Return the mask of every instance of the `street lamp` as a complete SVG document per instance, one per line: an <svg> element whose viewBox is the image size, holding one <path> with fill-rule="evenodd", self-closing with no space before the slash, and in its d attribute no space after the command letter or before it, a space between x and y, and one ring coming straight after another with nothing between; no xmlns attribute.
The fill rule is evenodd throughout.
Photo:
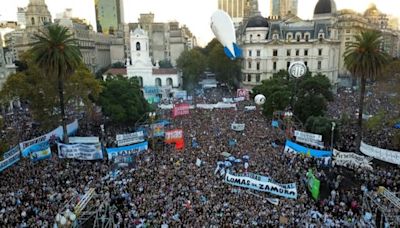
<svg viewBox="0 0 400 228"><path fill-rule="evenodd" d="M333 152L333 145L334 135L334 131L336 124L335 122L331 122L332 126L331 131L331 149Z"/></svg>

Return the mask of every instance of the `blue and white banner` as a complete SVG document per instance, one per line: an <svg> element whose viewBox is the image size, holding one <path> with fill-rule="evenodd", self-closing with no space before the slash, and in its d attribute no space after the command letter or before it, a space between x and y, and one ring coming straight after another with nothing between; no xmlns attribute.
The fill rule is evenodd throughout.
<svg viewBox="0 0 400 228"><path fill-rule="evenodd" d="M38 161L47 159L51 157L51 152L49 143L47 142L48 141L37 144L34 145L28 148L29 152L28 153L31 160L35 162Z"/></svg>
<svg viewBox="0 0 400 228"><path fill-rule="evenodd" d="M0 161L0 172L1 172L5 169L11 166L20 160L20 153L18 145L17 147L15 147L9 151L4 154L7 154L7 158L4 157L4 160Z"/></svg>
<svg viewBox="0 0 400 228"><path fill-rule="evenodd" d="M155 95L159 93L159 88L156 86L145 86L143 87L145 94L151 95Z"/></svg>
<svg viewBox="0 0 400 228"><path fill-rule="evenodd" d="M102 148L101 150L101 145L100 143L92 144L67 144L57 143L58 151L59 158L63 159L64 158L83 160L96 160L103 159Z"/></svg>
<svg viewBox="0 0 400 228"><path fill-rule="evenodd" d="M146 141L141 143L123 147L111 148L106 148L107 153L108 155L108 159L111 160L115 157L121 156L138 155L147 150L148 148L148 142Z"/></svg>
<svg viewBox="0 0 400 228"><path fill-rule="evenodd" d="M181 90L179 91L175 91L174 94L174 98L179 99L187 100L187 91L185 90Z"/></svg>
<svg viewBox="0 0 400 228"><path fill-rule="evenodd" d="M40 144L40 143L63 138L63 131L62 126L58 127L52 131L46 134L30 140L22 142L19 144L22 156L26 158L29 154L29 147L30 147L36 144ZM67 125L67 133L68 135L72 135L76 133L78 129L78 120L75 120L75 121Z"/></svg>
<svg viewBox="0 0 400 228"><path fill-rule="evenodd" d="M266 192L280 196L292 199L297 199L297 189L295 184L282 185L272 182L270 178L261 178L262 176L257 175L253 174L239 175L234 175L227 172L224 179L224 182L232 185L251 189L259 191Z"/></svg>
<svg viewBox="0 0 400 228"><path fill-rule="evenodd" d="M308 155L310 156L319 158L324 157L330 157L332 156L332 152L331 151L321 150L317 150L305 147L295 143L289 140L286 140L285 148L284 150L285 152L298 153Z"/></svg>
<svg viewBox="0 0 400 228"><path fill-rule="evenodd" d="M69 137L69 143L72 144L82 143L87 144L93 144L100 143L99 137L90 136L88 137Z"/></svg>

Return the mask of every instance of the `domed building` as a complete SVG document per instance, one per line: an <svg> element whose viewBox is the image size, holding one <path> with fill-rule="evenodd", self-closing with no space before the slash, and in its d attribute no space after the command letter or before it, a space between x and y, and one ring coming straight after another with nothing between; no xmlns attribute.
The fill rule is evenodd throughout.
<svg viewBox="0 0 400 228"><path fill-rule="evenodd" d="M250 89L254 86L261 84L261 81L270 78L281 69L287 70L291 63L302 60L312 73L321 73L327 76L334 87L338 84L338 77L339 45L338 33L334 25L335 21L334 16L336 13L336 6L334 0L319 0L314 10L314 20L303 20L296 16L290 14L282 18L265 18L258 14L254 15L247 20L238 37L238 41L243 50L242 83L244 87Z"/></svg>

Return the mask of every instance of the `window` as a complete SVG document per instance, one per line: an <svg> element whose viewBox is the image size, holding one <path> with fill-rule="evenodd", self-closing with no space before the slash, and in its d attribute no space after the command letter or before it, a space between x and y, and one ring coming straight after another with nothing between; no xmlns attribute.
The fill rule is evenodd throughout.
<svg viewBox="0 0 400 228"><path fill-rule="evenodd" d="M259 50L257 50L257 57L260 57L261 53L261 51Z"/></svg>
<svg viewBox="0 0 400 228"><path fill-rule="evenodd" d="M256 67L257 70L260 70L260 62L257 62Z"/></svg>
<svg viewBox="0 0 400 228"><path fill-rule="evenodd" d="M252 50L249 50L248 52L248 56L251 57L252 55Z"/></svg>
<svg viewBox="0 0 400 228"><path fill-rule="evenodd" d="M301 42L300 41L301 36L300 35L296 35L296 38L297 42Z"/></svg>
<svg viewBox="0 0 400 228"><path fill-rule="evenodd" d="M141 47L140 42L137 42L136 45L136 50L139 51L140 51Z"/></svg>
<svg viewBox="0 0 400 228"><path fill-rule="evenodd" d="M273 62L273 70L276 71L277 67L277 63L275 62Z"/></svg>
<svg viewBox="0 0 400 228"><path fill-rule="evenodd" d="M321 56L322 56L322 49L318 49L318 55Z"/></svg>
<svg viewBox="0 0 400 228"><path fill-rule="evenodd" d="M350 29L346 29L346 33L351 33L351 30Z"/></svg>
<svg viewBox="0 0 400 228"><path fill-rule="evenodd" d="M305 36L305 41L308 42L309 40L309 35L307 33Z"/></svg>
<svg viewBox="0 0 400 228"><path fill-rule="evenodd" d="M273 51L273 56L278 56L278 51L279 50L275 49Z"/></svg>
<svg viewBox="0 0 400 228"><path fill-rule="evenodd" d="M250 41L252 41L252 37L254 36L250 35Z"/></svg>
<svg viewBox="0 0 400 228"><path fill-rule="evenodd" d="M162 83L160 78L156 78L155 81L156 86L162 86Z"/></svg>
<svg viewBox="0 0 400 228"><path fill-rule="evenodd" d="M317 69L320 70L321 70L322 66L322 62L320 61L318 61L318 65Z"/></svg>
<svg viewBox="0 0 400 228"><path fill-rule="evenodd" d="M308 62L306 61L304 61L305 66L308 67Z"/></svg>
<svg viewBox="0 0 400 228"><path fill-rule="evenodd" d="M308 49L305 49L304 52L304 56L308 56Z"/></svg>
<svg viewBox="0 0 400 228"><path fill-rule="evenodd" d="M259 83L261 78L261 75L260 74L256 74L256 82Z"/></svg>
<svg viewBox="0 0 400 228"><path fill-rule="evenodd" d="M173 82L172 78L167 78L166 82L167 84L168 85L173 86Z"/></svg>
<svg viewBox="0 0 400 228"><path fill-rule="evenodd" d="M296 49L296 56L299 56L299 49Z"/></svg>
<svg viewBox="0 0 400 228"><path fill-rule="evenodd" d="M287 49L287 56L291 56L291 50L289 49Z"/></svg>
<svg viewBox="0 0 400 228"><path fill-rule="evenodd" d="M251 82L252 78L251 74L248 74L247 81L250 82Z"/></svg>
<svg viewBox="0 0 400 228"><path fill-rule="evenodd" d="M287 64L287 71L289 69L291 62L288 61Z"/></svg>
<svg viewBox="0 0 400 228"><path fill-rule="evenodd" d="M248 69L251 69L252 65L250 60L248 63Z"/></svg>

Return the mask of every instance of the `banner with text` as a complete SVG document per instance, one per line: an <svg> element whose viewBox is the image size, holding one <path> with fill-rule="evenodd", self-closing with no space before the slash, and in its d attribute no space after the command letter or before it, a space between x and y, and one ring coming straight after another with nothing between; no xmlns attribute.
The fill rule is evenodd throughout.
<svg viewBox="0 0 400 228"><path fill-rule="evenodd" d="M29 147L33 146L33 145L52 140L61 139L63 138L63 131L61 126L59 126L59 127L48 133L42 136L26 141L19 143L20 147L21 153L23 157L27 157L29 152ZM67 125L67 134L70 135L75 134L78 129L78 120L75 120L75 121Z"/></svg>
<svg viewBox="0 0 400 228"><path fill-rule="evenodd" d="M246 89L237 89L237 97L243 97L247 100L249 100L249 91Z"/></svg>
<svg viewBox="0 0 400 228"><path fill-rule="evenodd" d="M354 153L348 152L341 152L339 151L334 149L333 152L333 164L335 165L347 167L352 169L363 168L361 169L373 170L372 166L371 165L371 160L374 158L369 157L365 157Z"/></svg>
<svg viewBox="0 0 400 228"><path fill-rule="evenodd" d="M267 181L261 179L243 175L243 176L229 174L231 173L227 172L224 179L224 182L232 185L246 188L253 189L258 191L269 192L269 193L288 198L292 199L296 199L297 197L297 189L290 188L286 189L278 184Z"/></svg>
<svg viewBox="0 0 400 228"><path fill-rule="evenodd" d="M332 152L331 151L321 150L310 149L295 143L289 140L286 140L285 147L284 151L287 152L295 153L299 153L319 158L324 157L330 157L332 156Z"/></svg>
<svg viewBox="0 0 400 228"><path fill-rule="evenodd" d="M190 105L186 103L181 103L183 104L176 104L173 109L172 111L173 117L175 117L183 115L187 115L189 114L190 106Z"/></svg>
<svg viewBox="0 0 400 228"><path fill-rule="evenodd" d="M315 201L316 200L319 198L320 188L320 182L314 175L312 170L310 168L306 174L307 180L307 185L308 189L311 193L311 194Z"/></svg>
<svg viewBox="0 0 400 228"><path fill-rule="evenodd" d="M165 142L168 143L173 143L177 141L179 141L183 139L183 130L181 129L173 129L175 130L166 131L165 134Z"/></svg>
<svg viewBox="0 0 400 228"><path fill-rule="evenodd" d="M137 131L137 132L125 134L117 134L116 136L117 146L119 147L137 143L145 141L144 140L144 135L143 131Z"/></svg>
<svg viewBox="0 0 400 228"><path fill-rule="evenodd" d="M295 134L296 138L298 137L303 139L307 139L313 141L322 141L322 135L316 134L295 130Z"/></svg>
<svg viewBox="0 0 400 228"><path fill-rule="evenodd" d="M100 143L92 144L67 144L57 143L58 151L59 158L63 159L64 158L83 160L96 160L103 159L102 148L101 150L101 145Z"/></svg>
<svg viewBox="0 0 400 228"><path fill-rule="evenodd" d="M369 145L363 142L361 142L360 149L361 152L366 155L389 163L400 165L400 152L396 151L383 149Z"/></svg>
<svg viewBox="0 0 400 228"><path fill-rule="evenodd" d="M20 151L18 146L16 146L4 154L4 160L0 161L0 172L1 172L7 168L11 166L20 160ZM6 155L7 153L7 157Z"/></svg>
<svg viewBox="0 0 400 228"><path fill-rule="evenodd" d="M151 124L151 129L153 138L154 137L163 137L165 133L164 128L164 124L162 123L153 123L155 124Z"/></svg>
<svg viewBox="0 0 400 228"><path fill-rule="evenodd" d="M113 148L106 148L107 153L108 155L108 159L111 160L116 157L121 156L129 156L133 155L136 156L140 154L148 149L148 142L146 141L144 142L128 146Z"/></svg>
<svg viewBox="0 0 400 228"><path fill-rule="evenodd" d="M231 129L235 131L243 131L245 128L245 124L232 123L231 125Z"/></svg>

